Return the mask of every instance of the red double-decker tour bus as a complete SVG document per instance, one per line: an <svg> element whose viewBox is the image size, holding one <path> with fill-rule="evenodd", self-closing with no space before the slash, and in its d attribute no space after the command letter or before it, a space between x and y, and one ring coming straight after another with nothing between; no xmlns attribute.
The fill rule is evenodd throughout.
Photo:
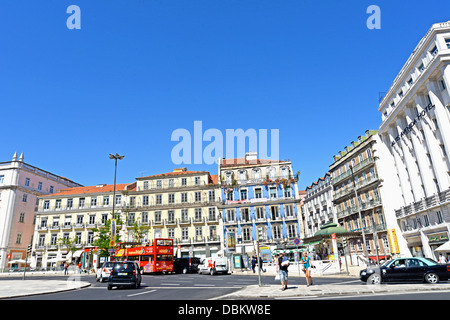
<svg viewBox="0 0 450 320"><path fill-rule="evenodd" d="M120 248L116 249L115 254L115 260L120 261L136 261L145 273L173 272L174 264L174 260L173 239L159 238L155 238L152 245L146 246L137 246L128 248L124 248L123 245L119 244Z"/></svg>

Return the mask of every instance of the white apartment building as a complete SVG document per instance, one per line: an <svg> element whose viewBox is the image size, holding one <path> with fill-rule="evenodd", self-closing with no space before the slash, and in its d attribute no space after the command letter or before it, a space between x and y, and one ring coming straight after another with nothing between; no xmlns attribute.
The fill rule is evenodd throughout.
<svg viewBox="0 0 450 320"><path fill-rule="evenodd" d="M420 41L393 82L389 90L378 106L383 119L378 132L382 142L378 148L384 164L379 166L379 172L384 181L381 190L388 227L394 225L398 235L403 234L398 239L401 254L436 258L437 253L433 251L440 245L448 241L450 224L450 164L449 159L450 143L450 22L434 24Z"/></svg>
<svg viewBox="0 0 450 320"><path fill-rule="evenodd" d="M320 228L324 224L331 222L337 223L337 219L333 204L333 187L331 183L331 177L329 171L326 174L311 185L306 188L306 195L303 201L305 237L312 237Z"/></svg>
<svg viewBox="0 0 450 320"><path fill-rule="evenodd" d="M11 268L20 268L26 265L22 263L8 263L15 261L25 259L26 250L28 245L32 243L38 204L38 197L44 195L55 193L59 189L71 187L76 187L80 185L68 179L51 173L25 163L23 153L18 158L16 152L13 157L12 161L0 163L0 270L7 270Z"/></svg>

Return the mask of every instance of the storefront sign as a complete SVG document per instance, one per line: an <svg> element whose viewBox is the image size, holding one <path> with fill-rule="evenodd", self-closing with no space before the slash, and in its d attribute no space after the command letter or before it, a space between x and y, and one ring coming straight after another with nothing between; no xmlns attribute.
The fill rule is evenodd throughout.
<svg viewBox="0 0 450 320"><path fill-rule="evenodd" d="M449 240L449 238L447 234L442 234L438 235L428 236L428 238L429 242L434 243L441 243L445 242Z"/></svg>
<svg viewBox="0 0 450 320"><path fill-rule="evenodd" d="M431 110L436 106L430 103L429 105L424 108L414 120L407 125L407 127L403 129L401 133L392 141L391 146L395 145L403 136L411 132L413 128L418 122L420 120Z"/></svg>

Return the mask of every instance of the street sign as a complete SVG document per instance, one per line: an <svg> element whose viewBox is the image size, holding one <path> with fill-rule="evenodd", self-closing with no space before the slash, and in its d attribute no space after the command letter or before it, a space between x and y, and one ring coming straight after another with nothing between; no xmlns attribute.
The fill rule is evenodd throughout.
<svg viewBox="0 0 450 320"><path fill-rule="evenodd" d="M294 240L295 245L299 245L300 241L300 239L296 238Z"/></svg>
<svg viewBox="0 0 450 320"><path fill-rule="evenodd" d="M332 234L331 235L331 239L336 239L336 234L334 233Z"/></svg>

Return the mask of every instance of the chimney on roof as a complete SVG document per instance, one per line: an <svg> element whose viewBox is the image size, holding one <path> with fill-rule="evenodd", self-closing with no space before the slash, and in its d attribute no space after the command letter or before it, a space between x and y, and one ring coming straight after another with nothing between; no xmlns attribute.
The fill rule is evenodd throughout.
<svg viewBox="0 0 450 320"><path fill-rule="evenodd" d="M187 171L187 168L183 167L185 168L176 168L172 171L175 172L183 172Z"/></svg>
<svg viewBox="0 0 450 320"><path fill-rule="evenodd" d="M250 151L245 154L245 160L248 161L257 160L257 152L254 152Z"/></svg>

